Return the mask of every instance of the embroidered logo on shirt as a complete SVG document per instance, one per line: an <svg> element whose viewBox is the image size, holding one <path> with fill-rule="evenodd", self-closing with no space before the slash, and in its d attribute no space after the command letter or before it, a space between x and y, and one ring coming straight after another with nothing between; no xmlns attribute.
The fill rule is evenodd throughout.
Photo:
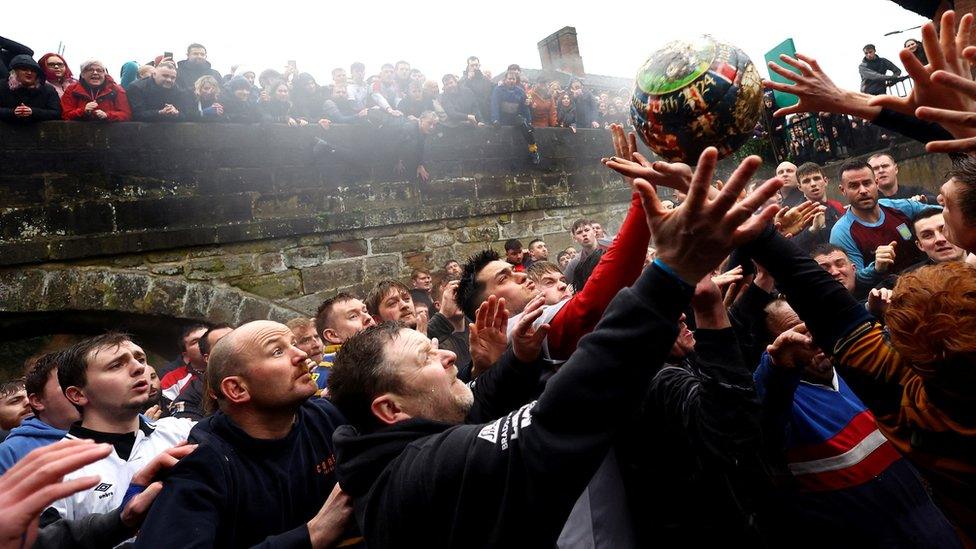
<svg viewBox="0 0 976 549"><path fill-rule="evenodd" d="M911 231L907 225L903 223L903 224L899 225L896 229L901 237L905 240L911 240L912 236Z"/></svg>
<svg viewBox="0 0 976 549"><path fill-rule="evenodd" d="M108 483L101 483L95 487L94 490L100 492L105 492L109 490L112 486L112 484Z"/></svg>

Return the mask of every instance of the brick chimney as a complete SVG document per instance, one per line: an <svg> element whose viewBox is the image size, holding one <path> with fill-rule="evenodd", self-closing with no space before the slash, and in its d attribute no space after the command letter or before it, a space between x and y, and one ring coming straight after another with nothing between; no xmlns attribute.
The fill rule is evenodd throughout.
<svg viewBox="0 0 976 549"><path fill-rule="evenodd" d="M559 70L582 77L585 73L582 58L579 51L576 28L568 26L555 32L538 43L538 47L543 71L554 71Z"/></svg>

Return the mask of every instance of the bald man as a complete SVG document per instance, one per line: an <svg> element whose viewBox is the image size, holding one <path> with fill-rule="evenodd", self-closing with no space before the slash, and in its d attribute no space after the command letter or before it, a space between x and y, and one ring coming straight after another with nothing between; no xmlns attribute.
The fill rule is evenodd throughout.
<svg viewBox="0 0 976 549"><path fill-rule="evenodd" d="M287 326L273 321L256 321L241 326L220 339L210 353L206 378L209 406L218 410L196 426L189 438L200 443L191 461L183 460L168 479L166 487L153 506L136 542L139 547L249 547L260 544L329 547L356 542L357 535L346 536L346 526L353 526L351 500L336 484L332 434L345 420L327 399L310 398L318 389L309 372L313 365Z"/></svg>
<svg viewBox="0 0 976 549"><path fill-rule="evenodd" d="M783 197L782 205L792 207L802 203L805 199L803 192L799 189L798 182L796 175L797 169L796 165L788 161L784 161L777 166L776 171L776 175L784 180L784 185L780 192Z"/></svg>

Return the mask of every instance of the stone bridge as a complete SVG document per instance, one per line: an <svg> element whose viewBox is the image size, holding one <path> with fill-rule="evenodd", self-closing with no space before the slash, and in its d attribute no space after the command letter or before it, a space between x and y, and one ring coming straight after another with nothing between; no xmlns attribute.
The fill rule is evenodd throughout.
<svg viewBox="0 0 976 549"><path fill-rule="evenodd" d="M285 319L312 312L325 297L337 291L362 292L380 278L406 278L414 267L432 268L511 238L544 237L553 249L570 244L568 228L577 217L590 216L614 227L625 212L630 190L598 162L613 150L607 131L536 129L543 161L539 167L528 164L521 136L510 128L440 129L427 140L428 183L414 179L415 166L395 169L400 146L381 130L363 127L303 128L209 124L97 124L52 122L26 128L0 126L0 364L13 371L28 354L43 348L54 334L86 334L114 327L132 331L155 352L172 357L174 336L183 321L205 319L235 323L261 318ZM315 156L310 149L317 135L340 149L341 155Z"/></svg>

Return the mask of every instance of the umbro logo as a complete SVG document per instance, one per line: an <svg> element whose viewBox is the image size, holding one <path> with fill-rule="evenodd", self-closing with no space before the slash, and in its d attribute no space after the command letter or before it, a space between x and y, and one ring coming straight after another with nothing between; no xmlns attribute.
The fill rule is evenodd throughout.
<svg viewBox="0 0 976 549"><path fill-rule="evenodd" d="M112 484L108 483L101 483L93 489L96 491L103 492L104 492L108 491L112 486Z"/></svg>

